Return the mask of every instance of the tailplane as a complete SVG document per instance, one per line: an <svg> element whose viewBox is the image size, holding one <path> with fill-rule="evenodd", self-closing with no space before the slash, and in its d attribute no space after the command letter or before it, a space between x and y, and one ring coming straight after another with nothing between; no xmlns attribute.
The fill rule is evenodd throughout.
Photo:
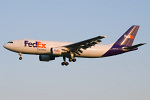
<svg viewBox="0 0 150 100"><path fill-rule="evenodd" d="M147 43L142 43L128 47L124 47L123 50L131 50L136 49L136 48L146 44Z"/></svg>
<svg viewBox="0 0 150 100"><path fill-rule="evenodd" d="M134 26L132 26L119 38L114 44L114 45L121 46L127 46L128 47L132 46L132 45L137 33L140 26L132 25Z"/></svg>

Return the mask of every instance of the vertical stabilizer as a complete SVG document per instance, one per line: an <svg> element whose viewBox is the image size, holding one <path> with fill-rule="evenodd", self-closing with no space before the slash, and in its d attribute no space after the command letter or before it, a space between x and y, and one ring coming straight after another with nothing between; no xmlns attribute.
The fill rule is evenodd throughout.
<svg viewBox="0 0 150 100"><path fill-rule="evenodd" d="M132 26L118 39L114 44L114 45L123 46L121 45L126 46L132 46L132 45L137 33L140 26L132 25L134 26Z"/></svg>

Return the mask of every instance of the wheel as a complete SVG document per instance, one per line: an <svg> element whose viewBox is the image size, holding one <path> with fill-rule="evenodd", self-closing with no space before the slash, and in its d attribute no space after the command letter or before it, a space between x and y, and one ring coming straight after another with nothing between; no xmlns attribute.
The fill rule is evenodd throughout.
<svg viewBox="0 0 150 100"><path fill-rule="evenodd" d="M76 62L76 59L73 59L73 62Z"/></svg>
<svg viewBox="0 0 150 100"><path fill-rule="evenodd" d="M62 66L65 65L65 62L62 62L61 64Z"/></svg>
<svg viewBox="0 0 150 100"><path fill-rule="evenodd" d="M70 58L69 61L70 62L73 60Z"/></svg>
<svg viewBox="0 0 150 100"><path fill-rule="evenodd" d="M70 64L68 63L67 61L65 64L66 66Z"/></svg>
<svg viewBox="0 0 150 100"><path fill-rule="evenodd" d="M22 57L19 57L19 60L22 60Z"/></svg>

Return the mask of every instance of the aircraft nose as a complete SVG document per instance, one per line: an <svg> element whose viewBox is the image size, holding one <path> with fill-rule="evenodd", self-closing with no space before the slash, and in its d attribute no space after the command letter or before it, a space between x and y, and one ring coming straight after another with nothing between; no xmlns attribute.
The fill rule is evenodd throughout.
<svg viewBox="0 0 150 100"><path fill-rule="evenodd" d="M8 45L9 44L4 44L3 47L7 49Z"/></svg>

